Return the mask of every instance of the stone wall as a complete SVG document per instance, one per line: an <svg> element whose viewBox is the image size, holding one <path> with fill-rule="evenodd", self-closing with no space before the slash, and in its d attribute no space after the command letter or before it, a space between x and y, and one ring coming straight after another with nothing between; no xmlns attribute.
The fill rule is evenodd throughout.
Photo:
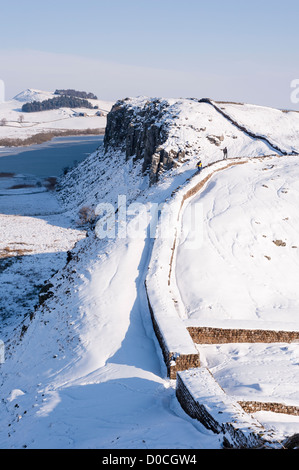
<svg viewBox="0 0 299 470"><path fill-rule="evenodd" d="M161 331L161 329L158 324L155 317L148 294L147 290L146 283L145 284L149 309L150 312L154 330L162 352L164 360L167 370L167 374L170 379L176 379L177 372L185 370L191 368L189 367L195 368L200 366L199 354L183 354L179 355L174 351L170 351L166 343L165 336L165 332Z"/></svg>
<svg viewBox="0 0 299 470"><path fill-rule="evenodd" d="M248 413L255 413L261 411L266 411L270 412L286 414L295 416L299 416L299 407L295 406L291 406L285 405L281 403L266 402L246 401L239 401L240 406Z"/></svg>
<svg viewBox="0 0 299 470"><path fill-rule="evenodd" d="M185 412L192 418L197 420L203 424L206 428L212 431L217 434L221 433L222 428L219 422L213 418L204 405L195 400L191 392L189 391L179 373L177 376L176 391L176 395L179 402Z"/></svg>
<svg viewBox="0 0 299 470"><path fill-rule="evenodd" d="M176 395L181 406L188 415L202 423L206 428L217 434L223 433L223 446L235 448L260 448L264 447L273 448L281 448L281 444L274 434L268 433L266 429L253 417L244 412L243 408L222 390L208 370L203 368L182 372L178 372L177 376Z"/></svg>
<svg viewBox="0 0 299 470"><path fill-rule="evenodd" d="M187 327L188 330L193 340L197 344L217 344L240 343L290 343L299 341L299 332L263 330L235 329L209 328L210 327Z"/></svg>

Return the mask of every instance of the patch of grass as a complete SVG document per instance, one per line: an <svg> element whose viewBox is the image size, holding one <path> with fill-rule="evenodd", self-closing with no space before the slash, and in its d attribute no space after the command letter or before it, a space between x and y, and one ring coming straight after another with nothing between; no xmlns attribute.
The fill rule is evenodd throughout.
<svg viewBox="0 0 299 470"><path fill-rule="evenodd" d="M228 104L239 105L243 105L245 104L241 102L225 101L214 101L218 104Z"/></svg>
<svg viewBox="0 0 299 470"><path fill-rule="evenodd" d="M98 128L96 129L72 130L73 129L63 131L59 131L43 132L39 133L25 139L19 139L5 138L0 140L0 146L9 147L14 147L27 146L44 143L56 137L80 136L83 135L104 135L105 129Z"/></svg>
<svg viewBox="0 0 299 470"><path fill-rule="evenodd" d="M15 176L15 173L5 172L0 172L0 178L10 178Z"/></svg>
<svg viewBox="0 0 299 470"><path fill-rule="evenodd" d="M32 188L36 187L34 185L24 184L18 184L14 185L7 189L19 189L28 188Z"/></svg>
<svg viewBox="0 0 299 470"><path fill-rule="evenodd" d="M294 110L282 109L281 112L283 113L287 113L285 114L289 113L294 112L298 113L299 111L298 110Z"/></svg>
<svg viewBox="0 0 299 470"><path fill-rule="evenodd" d="M4 247L6 248L0 249L0 259L3 258L9 258L23 256L27 255L33 252L29 249L19 249L11 248L8 246Z"/></svg>

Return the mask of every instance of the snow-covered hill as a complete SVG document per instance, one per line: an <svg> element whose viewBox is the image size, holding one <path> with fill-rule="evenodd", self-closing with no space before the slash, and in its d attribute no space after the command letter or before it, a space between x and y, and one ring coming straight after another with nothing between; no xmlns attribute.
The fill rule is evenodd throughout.
<svg viewBox="0 0 299 470"><path fill-rule="evenodd" d="M20 103L25 103L37 101L43 101L45 100L54 98L55 95L54 92L43 91L39 90L31 89L27 89L17 94L13 99L14 100L22 102Z"/></svg>
<svg viewBox="0 0 299 470"><path fill-rule="evenodd" d="M228 147L228 157L248 160L278 153L269 143L246 133L215 109L211 104L194 100L171 100L140 97L118 101L108 116L105 144L60 180L56 200L69 219L76 223L80 206L95 208L101 202L112 204L116 214L116 225L124 220L118 206L120 196L126 196L128 206L131 202L140 203L126 215L127 236L100 240L93 231L74 248L66 266L51 278L51 297L19 325L7 344L6 362L0 366L2 375L0 412L2 424L0 431L0 447L13 448L115 448L222 448L223 436L214 434L184 412L176 400L174 381L169 380L150 316L144 284L155 239L149 236L141 208L148 214L153 204L167 203L175 192L179 192L193 176L198 157L206 167L223 158L223 148ZM232 216L235 228L239 220L237 207L245 202L252 205L241 214L251 214L251 238L244 235L244 220L238 229L239 237L230 250L225 244L228 265L253 253L244 268L251 276L253 263L265 263L268 270L277 267L276 246L265 248L271 237L287 238L293 245L297 224L291 197L297 186L291 176L297 162L293 155L294 167L290 168L288 157L275 157L277 169L260 172L260 165L247 164L235 175L235 170L219 171L216 185L210 184L203 193L205 198L211 198L211 209L207 211L206 220L214 226L210 236L227 240ZM188 311L190 294L197 272L186 272L192 265L181 267L182 257L178 262L176 273L188 291L182 295ZM273 228L273 216L265 215L273 196L282 219L289 217L289 222L279 221L291 227L288 233ZM298 428L298 420L291 426L282 419L276 424L282 437ZM293 123L282 126L281 140L274 141L282 147ZM270 135L272 131L260 117L259 135ZM252 187L261 195L268 190L262 215L259 201ZM138 236L131 236L128 227L142 226ZM214 354L205 360L220 370ZM252 237L267 236L252 247ZM295 133L292 146L299 148L299 141ZM262 224L259 233L253 218ZM219 308L214 317L215 322L222 313ZM265 252L273 261L259 257ZM296 251L287 246L289 256ZM282 112L282 118L294 119ZM283 184L279 186L278 169ZM283 360L289 357L289 348ZM227 209L228 219L223 220ZM292 264L295 273L297 263ZM251 299L254 305L259 299ZM274 277L274 269L269 279Z"/></svg>

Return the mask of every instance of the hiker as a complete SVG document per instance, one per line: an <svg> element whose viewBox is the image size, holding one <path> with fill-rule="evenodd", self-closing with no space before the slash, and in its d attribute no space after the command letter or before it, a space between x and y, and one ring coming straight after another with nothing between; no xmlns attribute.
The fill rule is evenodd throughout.
<svg viewBox="0 0 299 470"><path fill-rule="evenodd" d="M196 166L199 173L200 173L200 172L202 169L202 164L201 160L199 160Z"/></svg>
<svg viewBox="0 0 299 470"><path fill-rule="evenodd" d="M226 146L223 150L224 159L227 159L228 153L227 147Z"/></svg>

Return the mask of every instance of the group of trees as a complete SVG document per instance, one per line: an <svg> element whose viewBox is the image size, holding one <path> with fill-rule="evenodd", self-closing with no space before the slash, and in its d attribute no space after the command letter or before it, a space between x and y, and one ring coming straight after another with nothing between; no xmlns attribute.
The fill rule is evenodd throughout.
<svg viewBox="0 0 299 470"><path fill-rule="evenodd" d="M59 90L57 89L54 94L69 96L76 97L84 99L93 99L97 100L98 99L97 96L92 93L88 93L84 91L79 91L72 89L63 89Z"/></svg>
<svg viewBox="0 0 299 470"><path fill-rule="evenodd" d="M92 109L94 108L90 102L86 99L79 98L74 96L61 95L47 100L41 101L37 101L26 103L22 106L22 112L38 112L40 111L57 109L64 107L69 108L87 108Z"/></svg>
<svg viewBox="0 0 299 470"><path fill-rule="evenodd" d="M6 126L8 122L6 118L5 117L1 119L0 124L2 126ZM21 125L24 121L24 116L22 115L21 114L18 118L18 121Z"/></svg>

